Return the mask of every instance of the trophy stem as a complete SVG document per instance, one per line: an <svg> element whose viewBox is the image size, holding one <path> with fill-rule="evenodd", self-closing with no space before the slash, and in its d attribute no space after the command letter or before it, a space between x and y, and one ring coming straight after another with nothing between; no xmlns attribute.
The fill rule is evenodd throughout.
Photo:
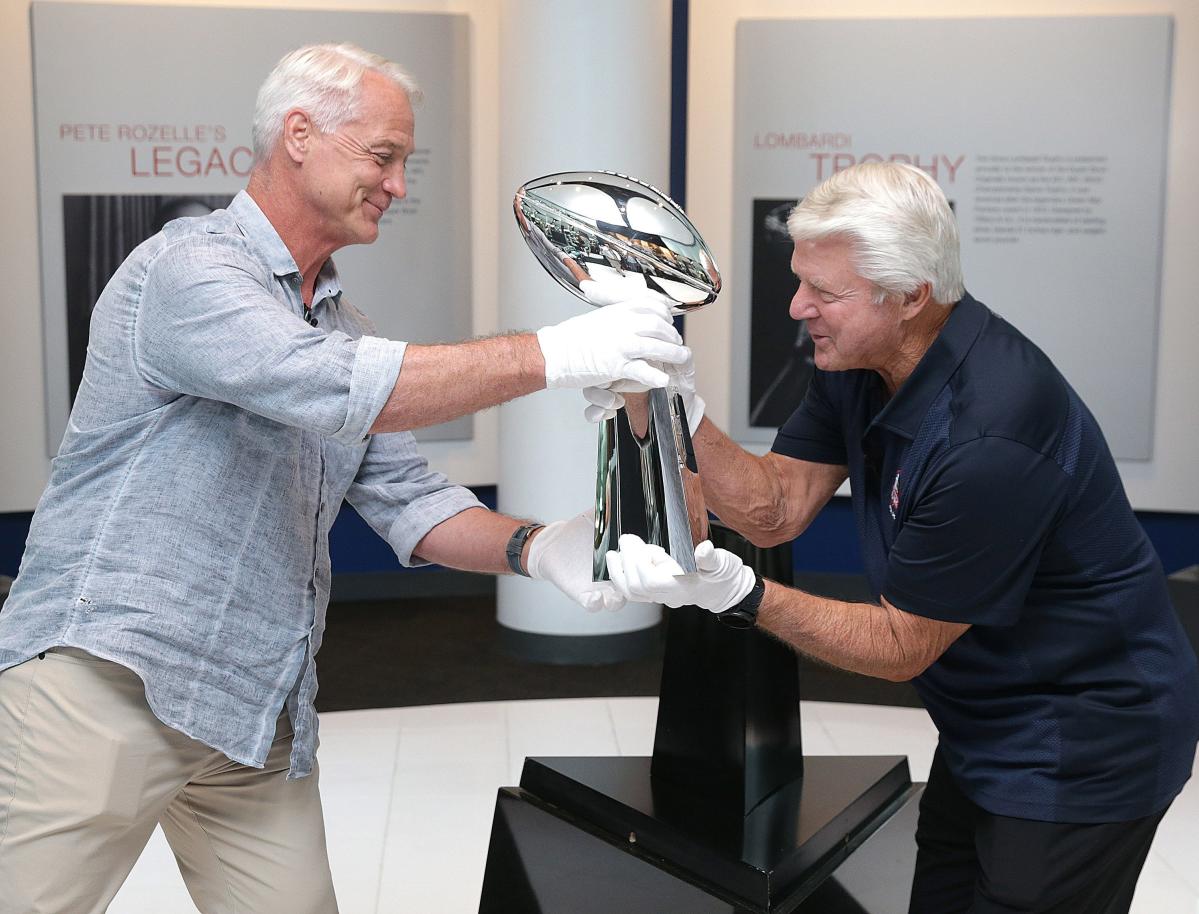
<svg viewBox="0 0 1199 914"><path fill-rule="evenodd" d="M686 573L695 571L694 545L707 537L707 515L681 397L656 388L647 394L626 394L626 406L602 424L599 432L593 560L593 581L607 580L606 552L616 548L621 535L629 532L665 549Z"/></svg>
<svg viewBox="0 0 1199 914"><path fill-rule="evenodd" d="M662 501L655 508L655 520L664 520L664 542L659 542L687 574L695 571L693 534L689 517L686 489L682 473L689 471L683 458L686 453L678 447L681 437L687 435L686 419L680 423L665 389L658 388L650 391L650 401L657 447L656 462L662 485ZM651 508L647 497L647 516Z"/></svg>
<svg viewBox="0 0 1199 914"><path fill-rule="evenodd" d="M597 582L609 580L606 565L606 555L608 551L616 548L621 526L620 519L621 514L619 461L620 457L618 446L620 427L619 416L606 418L600 425L598 432L598 451L594 516L593 561L593 581Z"/></svg>

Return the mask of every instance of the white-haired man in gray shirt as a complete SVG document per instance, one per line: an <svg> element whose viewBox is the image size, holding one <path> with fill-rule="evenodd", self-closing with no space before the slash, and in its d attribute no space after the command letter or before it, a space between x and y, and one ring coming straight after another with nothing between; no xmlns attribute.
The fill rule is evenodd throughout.
<svg viewBox="0 0 1199 914"><path fill-rule="evenodd" d="M375 337L369 321L344 298L330 255L346 245L374 242L387 206L405 195L404 162L413 149L415 85L395 64L354 47L324 45L300 49L284 57L260 89L254 124L255 165L247 187L224 211L171 223L129 256L96 303L85 371L65 438L33 520L22 567L0 619L0 913L105 911L157 824L162 825L194 900L203 912L336 912L324 838L316 765L315 666L329 593L328 532L343 500L349 501L407 564L432 562L463 569L544 577L590 609L619 602L614 593L591 583L591 523L585 516L540 527L495 513L425 465L409 432L549 387L586 387L626 380L654 386L667 380L662 368L688 358L664 304L652 301L603 308L541 330L449 345L411 345Z"/></svg>

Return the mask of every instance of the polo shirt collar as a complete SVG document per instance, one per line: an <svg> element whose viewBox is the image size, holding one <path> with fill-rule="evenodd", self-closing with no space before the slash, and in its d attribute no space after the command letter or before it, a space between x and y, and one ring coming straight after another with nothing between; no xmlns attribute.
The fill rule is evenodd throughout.
<svg viewBox="0 0 1199 914"><path fill-rule="evenodd" d="M913 440L925 416L933 402L962 362L982 330L989 315L988 309L967 293L954 306L947 321L910 376L871 422L871 427L880 427Z"/></svg>
<svg viewBox="0 0 1199 914"><path fill-rule="evenodd" d="M236 195L227 208L245 236L252 239L264 257L268 267L276 277L298 276L300 272L290 252L273 225L248 193L244 189ZM314 303L328 297L335 305L339 303L341 292L340 281L331 257L322 266L318 275L313 298Z"/></svg>

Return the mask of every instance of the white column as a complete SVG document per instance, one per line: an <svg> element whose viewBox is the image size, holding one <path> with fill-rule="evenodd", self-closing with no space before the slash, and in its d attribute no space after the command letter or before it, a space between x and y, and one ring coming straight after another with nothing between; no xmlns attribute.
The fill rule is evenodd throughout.
<svg viewBox="0 0 1199 914"><path fill-rule="evenodd" d="M516 188L530 179L554 172L592 169L618 171L666 189L669 179L671 0L502 0L500 45L499 178L499 324L504 329L534 329L584 311L588 306L559 287L535 260L516 227L510 204ZM597 429L582 418L583 397L576 391L544 391L502 406L500 420L498 499L501 512L548 521L572 516L590 507L594 499ZM539 635L617 635L650 629L661 619L659 606L632 605L617 613L587 613L547 584L507 575L498 580L498 622L507 629Z"/></svg>

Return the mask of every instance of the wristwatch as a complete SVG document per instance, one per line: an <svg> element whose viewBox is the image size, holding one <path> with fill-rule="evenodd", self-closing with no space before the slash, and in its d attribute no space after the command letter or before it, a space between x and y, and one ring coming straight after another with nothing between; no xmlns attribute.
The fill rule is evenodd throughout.
<svg viewBox="0 0 1199 914"><path fill-rule="evenodd" d="M754 627L757 622L758 613L765 593L765 586L762 577L755 572L755 583L749 592L737 603L720 613L716 614L716 619L729 627L746 629Z"/></svg>
<svg viewBox="0 0 1199 914"><path fill-rule="evenodd" d="M545 525L534 523L529 523L518 527L511 536L506 546L506 556L509 567L513 573L526 577L530 576L521 564L521 557L525 543L530 535L536 530L540 529Z"/></svg>

